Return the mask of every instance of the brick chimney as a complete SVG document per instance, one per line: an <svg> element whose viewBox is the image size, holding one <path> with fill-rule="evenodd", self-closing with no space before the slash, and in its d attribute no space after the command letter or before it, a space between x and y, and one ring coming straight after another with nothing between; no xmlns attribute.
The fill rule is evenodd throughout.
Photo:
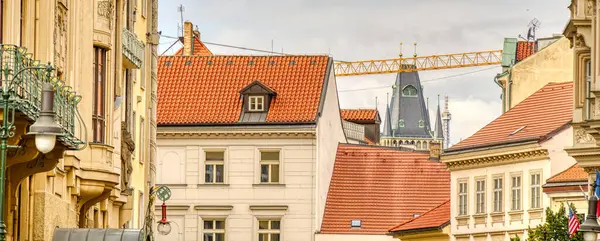
<svg viewBox="0 0 600 241"><path fill-rule="evenodd" d="M430 143L429 144L429 149L430 155L429 159L431 160L438 161L440 160L441 148L441 143L439 142L432 142Z"/></svg>
<svg viewBox="0 0 600 241"><path fill-rule="evenodd" d="M192 55L193 51L193 25L191 22L187 21L184 23L184 27L183 40L184 50L183 55L188 56Z"/></svg>

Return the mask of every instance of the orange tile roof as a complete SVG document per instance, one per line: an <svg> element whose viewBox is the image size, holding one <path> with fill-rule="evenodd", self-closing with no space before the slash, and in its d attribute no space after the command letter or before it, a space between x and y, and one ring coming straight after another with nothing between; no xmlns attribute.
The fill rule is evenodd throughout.
<svg viewBox="0 0 600 241"><path fill-rule="evenodd" d="M404 232L421 229L442 228L450 223L450 200L447 200L442 203L417 217L413 218L390 229L390 232Z"/></svg>
<svg viewBox="0 0 600 241"><path fill-rule="evenodd" d="M534 54L535 52L535 42L519 41L518 43L517 41L516 56L516 60L517 62L522 60Z"/></svg>
<svg viewBox="0 0 600 241"><path fill-rule="evenodd" d="M209 57L195 56L160 56L158 66L158 91L157 120L159 125L221 124L237 124L242 110L242 102L239 91L254 81L257 80L276 91L277 95L271 102L266 121L268 123L300 123L315 122L327 73L332 62L328 56L213 56Z"/></svg>
<svg viewBox="0 0 600 241"><path fill-rule="evenodd" d="M198 37L194 37L193 46L193 55L196 56L213 56L213 53L208 49L204 43L202 43ZM176 51L174 55L183 55L183 47Z"/></svg>
<svg viewBox="0 0 600 241"><path fill-rule="evenodd" d="M553 183L574 182L584 182L588 180L588 173L582 168L577 164L574 164L574 165L567 169L553 176L547 180L547 183Z"/></svg>
<svg viewBox="0 0 600 241"><path fill-rule="evenodd" d="M387 234L391 224L400 223L412 219L414 213L423 213L450 198L450 174L445 165L439 162L429 161L429 152L410 151L403 149L363 145L339 144L338 148L321 228L321 233L330 234ZM351 220L361 220L361 228L350 228Z"/></svg>
<svg viewBox="0 0 600 241"><path fill-rule="evenodd" d="M538 138L541 140L567 124L572 120L573 88L573 82L568 82L564 83L552 83L548 84L481 129L471 136L452 146L449 150L489 144L506 142L532 138Z"/></svg>
<svg viewBox="0 0 600 241"><path fill-rule="evenodd" d="M377 115L378 113L376 109L342 109L341 112L342 119L348 121L352 122L359 121L376 121Z"/></svg>
<svg viewBox="0 0 600 241"><path fill-rule="evenodd" d="M369 138L365 137L364 140L368 145L375 145L375 143L371 140Z"/></svg>

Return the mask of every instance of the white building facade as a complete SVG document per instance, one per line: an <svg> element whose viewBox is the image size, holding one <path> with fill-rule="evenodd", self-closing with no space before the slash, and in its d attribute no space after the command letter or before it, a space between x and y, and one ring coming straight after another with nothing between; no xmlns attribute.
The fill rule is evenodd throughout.
<svg viewBox="0 0 600 241"><path fill-rule="evenodd" d="M240 120L233 123L215 125L202 123L195 125L175 125L161 124L160 113L157 137L158 156L157 171L157 185L166 185L172 190L172 196L167 203L167 219L172 222L172 232L165 236L157 236L157 240L214 241L224 240L275 241L299 241L314 240L314 235L320 226L334 163L337 145L346 142L341 120L335 79L331 59L326 56L304 61L305 57L275 57L253 57L252 64L259 65L270 62L277 64L312 65L327 64L321 73L320 88L313 89L319 98L314 107L314 116L312 120L294 122L293 114L286 123L276 122L270 123L268 119L283 107L292 113L305 111L301 109L293 110L294 103L288 105L286 95L293 93L284 91L286 87L272 77L256 78L261 84L249 83L254 79L248 79L245 90L251 90L257 86L277 93L263 100L250 93L248 99L243 92L242 108L249 104L251 108L258 107L254 103L259 100L266 110L266 120L243 124L245 116L249 109L240 109ZM216 66L221 57L210 57ZM156 206L156 217L160 218L159 206ZM161 97L161 89L171 93L159 86L159 101ZM306 71L301 68L297 70L291 69L285 71ZM241 73L247 70L233 70ZM239 99L239 94L232 97ZM297 96L303 93L295 92Z"/></svg>

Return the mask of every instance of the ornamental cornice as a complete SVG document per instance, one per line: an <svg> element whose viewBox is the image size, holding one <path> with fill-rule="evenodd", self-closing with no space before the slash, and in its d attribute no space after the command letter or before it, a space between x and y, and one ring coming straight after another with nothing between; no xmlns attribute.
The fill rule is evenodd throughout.
<svg viewBox="0 0 600 241"><path fill-rule="evenodd" d="M312 139L316 137L316 133L312 131L301 131L279 132L206 132L184 131L178 132L161 132L157 133L157 137L168 138L187 138L192 137L196 138L211 139L238 138L242 138L246 139L251 138L259 139L270 138L279 138L302 139Z"/></svg>
<svg viewBox="0 0 600 241"><path fill-rule="evenodd" d="M516 163L524 162L541 160L549 158L547 149L536 149L532 150L517 151L508 153L502 153L491 155L485 155L477 156L466 158L450 160L443 161L451 171L485 167L492 166Z"/></svg>

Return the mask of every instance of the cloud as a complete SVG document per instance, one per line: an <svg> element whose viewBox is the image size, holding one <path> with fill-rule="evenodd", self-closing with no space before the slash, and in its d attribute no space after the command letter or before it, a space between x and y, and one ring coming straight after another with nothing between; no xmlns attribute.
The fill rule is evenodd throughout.
<svg viewBox="0 0 600 241"><path fill-rule="evenodd" d="M159 2L159 26L163 34L176 37L180 17L176 7L183 3L185 7L184 19L192 21L200 29L203 41L268 50L281 51L299 54L328 54L337 60L361 60L391 58L397 57L400 51L399 43L403 42L403 56L411 56L414 51L412 43L418 42L416 52L421 55L441 54L502 49L504 37L514 37L526 33L529 21L535 17L543 22L536 35L545 36L561 33L569 17L566 1L533 0L529 1L516 0L496 1L457 0L450 1L432 0L411 1L385 0L372 1L356 0L227 0L171 0ZM470 135L501 114L500 89L493 81L493 77L502 70L497 66L493 68L485 67L420 72L421 80L436 80L424 82L424 94L430 98L432 105L438 94L450 97L450 110L453 115L451 134L453 143ZM391 86L395 79L395 75L373 75L356 77L339 77L337 80L341 107L346 108L373 108L378 98L377 108L384 116L386 94L392 89L373 87ZM208 45L214 54L262 54L242 50ZM164 50L175 39L161 38L160 50ZM346 91L353 89L364 89L360 91Z"/></svg>

